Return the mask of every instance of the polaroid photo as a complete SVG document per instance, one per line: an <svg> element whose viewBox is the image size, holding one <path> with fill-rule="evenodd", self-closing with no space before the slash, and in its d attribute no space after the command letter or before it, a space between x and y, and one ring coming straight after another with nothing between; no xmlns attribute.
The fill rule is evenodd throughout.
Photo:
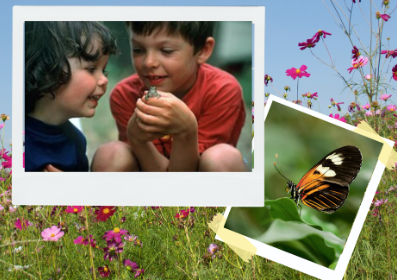
<svg viewBox="0 0 397 280"><path fill-rule="evenodd" d="M13 171L13 205L99 205L172 206L179 205L210 206L230 205L259 207L264 205L263 186L264 181L263 154L263 127L259 126L255 129L257 141L255 164L256 169L252 169L251 152L254 148L251 123L250 109L245 112L249 119L247 132L248 138L245 157L249 172L27 172L22 166L23 152L29 154L29 145L26 147L15 145L13 149L14 160ZM262 82L264 74L264 7L174 7L170 6L158 7L133 7L51 6L14 6L13 13L13 143L24 143L23 132L26 123L24 101L25 33L25 23L39 21L100 21L104 23L123 24L128 20L145 21L175 20L188 21L217 21L220 27L216 31L222 34L214 48L214 61L207 62L220 65L222 61L229 60L232 70L239 66L240 59L251 59L251 65L244 71L249 73L245 78L246 90L244 94L255 99L261 105L264 101L264 86ZM83 127L80 120L72 121L87 139L87 156L90 161L96 148L93 144L95 137L99 146L104 137L99 136L89 137L96 133L94 126L88 134L87 125L92 119L88 119ZM246 41L243 52L238 52L229 46L237 44L236 35ZM106 109L114 129L116 126L108 105ZM263 108L256 109L258 116L263 116ZM109 97L112 88L109 84L106 93ZM129 41L127 30L124 25L125 39ZM118 133L115 133L113 140L118 140ZM123 52L131 52L128 46ZM257 117L256 121L261 124L261 118ZM96 105L97 99L91 102ZM236 40L230 45L230 40ZM123 61L130 60L129 56ZM133 65L129 63L131 70ZM217 50L218 46L222 51Z"/></svg>
<svg viewBox="0 0 397 280"><path fill-rule="evenodd" d="M386 140L386 144L362 135L356 127L271 95L265 106L265 208L250 208L228 207L225 214L226 222L224 229L233 234L246 237L257 249L256 254L294 269L321 279L342 279L350 259L385 167L378 158L384 145L394 146L391 140Z"/></svg>

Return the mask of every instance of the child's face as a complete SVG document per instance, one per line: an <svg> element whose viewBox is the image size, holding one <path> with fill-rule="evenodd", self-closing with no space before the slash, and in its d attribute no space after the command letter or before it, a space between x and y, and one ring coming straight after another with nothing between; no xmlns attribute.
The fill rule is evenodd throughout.
<svg viewBox="0 0 397 280"><path fill-rule="evenodd" d="M198 64L198 54L194 55L194 50L193 46L183 39L181 35L171 36L166 33L164 29L160 30L155 30L148 36L136 35L131 30L130 34L132 53L132 59L136 70L140 78L148 88L150 86L156 86L160 91L170 92L179 97L182 97L193 86L196 79Z"/></svg>
<svg viewBox="0 0 397 280"><path fill-rule="evenodd" d="M58 112L68 119L72 117L90 117L94 116L99 99L105 94L108 82L108 80L105 74L105 68L107 64L109 56L104 54L98 61L87 61L74 57L68 59L71 69L71 78L68 84L64 85L56 92L56 96L54 100L55 106L57 106Z"/></svg>

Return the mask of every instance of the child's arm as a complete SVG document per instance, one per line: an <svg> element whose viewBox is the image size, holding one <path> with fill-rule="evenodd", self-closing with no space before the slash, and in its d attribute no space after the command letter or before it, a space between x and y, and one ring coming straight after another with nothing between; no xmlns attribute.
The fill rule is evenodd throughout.
<svg viewBox="0 0 397 280"><path fill-rule="evenodd" d="M194 115L185 103L170 93L161 92L161 98L150 98L149 100L143 99L138 100L136 114L139 119L138 124L141 129L147 133L158 133L173 136L173 146L168 165L168 171L197 171L199 159L197 128L197 122Z"/></svg>

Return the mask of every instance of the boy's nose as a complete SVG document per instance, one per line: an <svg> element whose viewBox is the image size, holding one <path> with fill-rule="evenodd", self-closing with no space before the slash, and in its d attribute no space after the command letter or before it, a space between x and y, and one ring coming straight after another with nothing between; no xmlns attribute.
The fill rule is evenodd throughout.
<svg viewBox="0 0 397 280"><path fill-rule="evenodd" d="M98 81L98 85L102 87L103 86L107 86L108 82L108 79L105 74L102 74L99 80Z"/></svg>
<svg viewBox="0 0 397 280"><path fill-rule="evenodd" d="M155 54L152 52L148 52L145 58L144 62L144 66L147 68L156 68L158 65L158 61Z"/></svg>

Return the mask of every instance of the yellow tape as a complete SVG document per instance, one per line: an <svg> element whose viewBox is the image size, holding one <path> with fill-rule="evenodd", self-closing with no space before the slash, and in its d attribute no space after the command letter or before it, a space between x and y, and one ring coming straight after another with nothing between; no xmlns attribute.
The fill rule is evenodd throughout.
<svg viewBox="0 0 397 280"><path fill-rule="evenodd" d="M361 121L358 125L356 129L354 129L355 132L362 135L378 141L383 143L383 147L380 154L378 158L389 170L393 169L395 167L395 163L397 163L397 154L390 145L369 126L365 121Z"/></svg>
<svg viewBox="0 0 397 280"><path fill-rule="evenodd" d="M223 215L218 213L208 225L234 252L246 262L249 262L253 255L256 255L257 249L246 237L238 233L229 230L224 228L225 222L226 224L226 219Z"/></svg>

